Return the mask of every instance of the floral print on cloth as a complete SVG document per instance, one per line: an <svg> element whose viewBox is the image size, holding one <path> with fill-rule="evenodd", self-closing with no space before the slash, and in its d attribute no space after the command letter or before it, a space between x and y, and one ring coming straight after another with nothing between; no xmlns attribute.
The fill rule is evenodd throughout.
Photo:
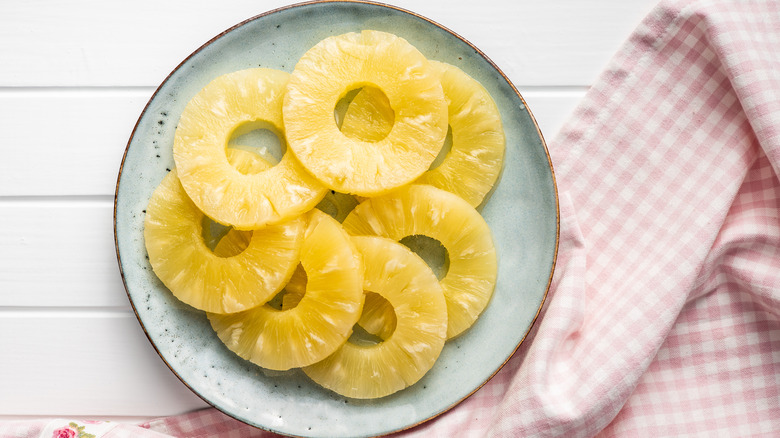
<svg viewBox="0 0 780 438"><path fill-rule="evenodd" d="M50 421L42 431L39 436L41 438L98 438L102 437L116 425L110 422L78 420L58 419Z"/></svg>

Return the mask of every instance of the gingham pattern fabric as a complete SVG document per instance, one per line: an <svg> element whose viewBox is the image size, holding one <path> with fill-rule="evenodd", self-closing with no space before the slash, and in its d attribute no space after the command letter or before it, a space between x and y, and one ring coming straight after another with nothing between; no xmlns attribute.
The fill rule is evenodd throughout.
<svg viewBox="0 0 780 438"><path fill-rule="evenodd" d="M610 63L550 147L561 194L561 248L552 293L530 340L497 377L460 407L407 435L452 437L585 436L780 436L780 183L777 175L780 165L780 1L666 1L653 10Z"/></svg>
<svg viewBox="0 0 780 438"><path fill-rule="evenodd" d="M645 19L599 77L559 135L548 143L559 187L561 210L561 237L558 262L552 287L539 319L524 344L500 372L478 392L447 413L396 436L410 437L629 436L780 436L780 114L780 1L709 0L663 2ZM104 436L267 437L276 435L251 428L210 408L180 416L164 418L134 427L116 427ZM30 426L17 423L0 426L7 431Z"/></svg>

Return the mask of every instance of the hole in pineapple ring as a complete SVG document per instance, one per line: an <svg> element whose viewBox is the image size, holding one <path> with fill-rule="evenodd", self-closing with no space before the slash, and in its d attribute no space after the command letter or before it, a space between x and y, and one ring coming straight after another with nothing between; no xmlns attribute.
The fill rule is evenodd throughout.
<svg viewBox="0 0 780 438"><path fill-rule="evenodd" d="M202 230L201 234L207 247L219 257L226 258L235 256L243 252L249 245L252 235L252 231L240 231L214 221L204 214L201 223Z"/></svg>
<svg viewBox="0 0 780 438"><path fill-rule="evenodd" d="M281 291L265 304L276 310L282 311L283 310L288 310L295 306L284 308L284 300L287 295L287 289L282 289Z"/></svg>
<svg viewBox="0 0 780 438"><path fill-rule="evenodd" d="M440 166L445 160L449 154L452 149L453 142L452 137L452 128L448 124L448 128L445 140L437 156L431 164L428 170L432 170Z"/></svg>
<svg viewBox="0 0 780 438"><path fill-rule="evenodd" d="M292 309L298 305L305 294L307 281L308 279L302 264L299 263L291 278L282 290L265 305L279 311L284 311Z"/></svg>
<svg viewBox="0 0 780 438"><path fill-rule="evenodd" d="M385 138L391 132L395 118L394 112L386 95L380 88L372 85L367 85L348 90L336 104L334 110L334 119L338 127L345 136L367 142L376 142Z"/></svg>
<svg viewBox="0 0 780 438"><path fill-rule="evenodd" d="M346 217L359 203L355 196L338 192L332 190L326 193L326 196L315 207L342 223Z"/></svg>
<svg viewBox="0 0 780 438"><path fill-rule="evenodd" d="M448 251L439 240L423 235L412 235L403 238L399 242L407 247L423 259L433 271L439 281L447 275L450 263Z"/></svg>
<svg viewBox="0 0 780 438"><path fill-rule="evenodd" d="M394 308L386 298L376 292L364 291L365 297L364 306L359 321L353 328L353 332L348 341L358 345L376 345L390 338L397 326L397 319Z"/></svg>
<svg viewBox="0 0 780 438"><path fill-rule="evenodd" d="M370 332L359 324L355 324L352 329L352 333L348 339L348 341L355 345L368 346L376 345L385 341L378 335L374 334Z"/></svg>
<svg viewBox="0 0 780 438"><path fill-rule="evenodd" d="M228 147L257 153L265 160L273 165L278 164L287 150L286 142L283 136L277 128L270 123L263 121L252 121L239 124L232 132L228 141Z"/></svg>
<svg viewBox="0 0 780 438"><path fill-rule="evenodd" d="M343 125L345 115L350 105L354 99L357 94L362 91L363 86L349 91L340 99L339 99L334 108L334 120L339 129L341 130Z"/></svg>

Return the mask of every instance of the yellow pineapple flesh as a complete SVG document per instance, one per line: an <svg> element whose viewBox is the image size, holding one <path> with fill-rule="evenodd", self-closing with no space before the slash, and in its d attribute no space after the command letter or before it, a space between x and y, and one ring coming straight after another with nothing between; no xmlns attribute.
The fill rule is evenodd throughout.
<svg viewBox="0 0 780 438"><path fill-rule="evenodd" d="M208 248L213 248L213 252L221 257L227 257L239 254L247 247L252 235L252 231L242 231L234 229L231 227L225 227L208 219L208 225L204 225L204 234ZM248 150L229 148L227 151L227 157L230 164L243 174L254 174L269 169L273 165L258 154Z"/></svg>
<svg viewBox="0 0 780 438"><path fill-rule="evenodd" d="M365 331L382 339L387 339L394 330L396 325L396 319L394 309L387 300L377 293L371 292L365 292L365 300L362 314L358 323ZM281 304L282 309L289 309L294 307L298 304L305 294L307 279L305 271L299 265L284 289ZM239 235L235 237L240 239Z"/></svg>
<svg viewBox="0 0 780 438"><path fill-rule="evenodd" d="M187 196L180 183L174 168L164 179L153 193L146 210L144 226L144 239L151 266L158 277L178 299L200 310L217 313L237 312L262 304L278 293L290 277L296 267L303 241L304 221L299 218L243 234L248 241L240 250L217 254L208 247L203 236L204 215Z"/></svg>
<svg viewBox="0 0 780 438"><path fill-rule="evenodd" d="M278 310L266 304L243 312L232 314L208 314L209 319L218 336L228 348L244 358L266 369L283 370L310 365L325 358L346 341L361 313L364 297L362 286L362 270L361 261L349 237L341 225L329 216L315 209L305 215L308 222L300 255L300 263L306 275L306 292L295 307L285 310Z"/></svg>
<svg viewBox="0 0 780 438"><path fill-rule="evenodd" d="M362 314L357 324L361 326L365 331L382 339L387 339L394 330L396 325L396 319L394 309L387 300L377 293L371 292L365 292L365 300ZM307 278L305 272L300 265L284 288L281 304L282 309L289 309L294 307L298 304L305 294ZM234 237L240 239L239 235Z"/></svg>
<svg viewBox="0 0 780 438"><path fill-rule="evenodd" d="M319 362L304 368L304 372L317 383L347 397L364 399L384 397L414 384L432 368L445 343L447 330L447 308L441 288L435 275L422 259L403 245L385 238L373 236L353 237L354 243L364 260L364 276L363 289L384 297L392 308L396 319L396 325L383 341L373 345L361 345L348 341L333 354Z"/></svg>
<svg viewBox="0 0 780 438"><path fill-rule="evenodd" d="M505 136L499 111L488 91L477 81L455 66L437 61L429 61L440 79L448 105L448 119L453 143L440 164L422 174L414 183L432 185L459 195L475 207L480 205L496 183L502 169L505 150ZM346 135L367 139L378 139L386 135L387 127L392 125L393 111L380 91L371 87L364 87L354 98L344 114L341 130Z"/></svg>
<svg viewBox="0 0 780 438"><path fill-rule="evenodd" d="M377 235L399 241L409 236L423 235L439 241L446 249L449 259L449 269L440 281L447 302L448 318L448 338L455 337L468 329L487 306L494 290L497 274L497 258L491 232L483 217L467 202L456 195L432 186L412 184L384 196L366 199L353 210L342 224L351 235Z"/></svg>
<svg viewBox="0 0 780 438"><path fill-rule="evenodd" d="M362 196L379 195L411 182L422 174L434 160L447 133L447 109L441 84L427 60L420 52L405 40L389 33L368 30L358 33L349 33L324 39L304 54L296 65L290 79L283 109L284 119L289 146L306 169L319 180L337 192ZM392 129L385 137L376 141L367 141L344 135L340 130L334 116L335 105L352 90L369 85L379 89L386 96L394 115Z"/></svg>
<svg viewBox="0 0 780 438"><path fill-rule="evenodd" d="M284 144L285 133L282 115L282 104L289 77L289 73L263 68L254 68L229 73L218 77L209 83L188 102L181 116L175 134L173 151L175 164L183 187L197 207L215 221L241 229L256 229L268 224L279 223L304 213L316 205L328 190L306 171L289 151L284 154L278 164L264 171L245 173L239 171L229 163L226 152L229 139L235 134L257 127L270 127Z"/></svg>

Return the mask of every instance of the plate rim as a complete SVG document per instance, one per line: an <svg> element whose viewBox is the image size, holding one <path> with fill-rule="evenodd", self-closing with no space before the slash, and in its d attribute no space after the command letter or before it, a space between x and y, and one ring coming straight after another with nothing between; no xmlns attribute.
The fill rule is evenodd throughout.
<svg viewBox="0 0 780 438"><path fill-rule="evenodd" d="M526 341L536 324L547 301L556 268L560 243L560 224L561 220L559 192L553 163L546 140L532 111L525 99L510 79L490 57L464 37L451 29L425 16L405 8L373 0L311 0L288 4L260 13L243 20L220 32L195 49L174 67L157 86L140 113L129 136L120 164L115 186L113 205L113 222L114 244L118 267L124 289L134 314L146 337L156 353L166 366L187 389L211 407L236 420L255 428L289 436L295 436L251 423L235 416L209 400L189 384L166 359L153 340L142 321L129 290L122 263L119 247L119 239L117 227L117 213L120 184L128 152L141 122L163 87L180 68L206 48L227 34L255 20L287 10L318 4L340 3L345 4L361 4L391 9L420 19L448 33L468 46L480 57L484 59L502 78L524 105L538 136L544 153L546 157L552 185L552 191L555 207L555 237L550 270L540 303L525 333L503 362L481 383L468 393L439 412L413 423L374 436L383 436L404 431L428 422L448 412L470 397L491 380L506 364Z"/></svg>

